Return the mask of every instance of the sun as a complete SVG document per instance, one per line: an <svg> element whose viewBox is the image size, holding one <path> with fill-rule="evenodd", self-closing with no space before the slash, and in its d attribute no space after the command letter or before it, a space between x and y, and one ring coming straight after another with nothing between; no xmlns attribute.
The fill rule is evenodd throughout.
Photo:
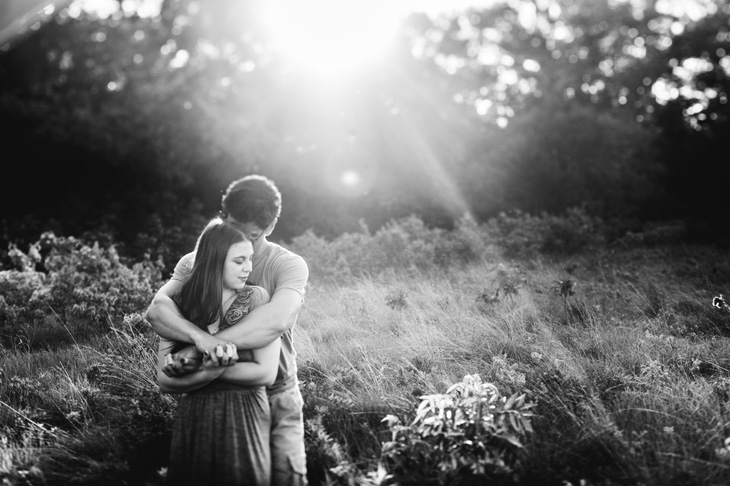
<svg viewBox="0 0 730 486"><path fill-rule="evenodd" d="M287 63L313 73L328 76L345 74L382 56L391 44L404 13L402 6L391 0L370 0L366 1L340 0L275 0L267 3L267 10L264 15L266 27L271 36L274 50L286 57Z"/></svg>

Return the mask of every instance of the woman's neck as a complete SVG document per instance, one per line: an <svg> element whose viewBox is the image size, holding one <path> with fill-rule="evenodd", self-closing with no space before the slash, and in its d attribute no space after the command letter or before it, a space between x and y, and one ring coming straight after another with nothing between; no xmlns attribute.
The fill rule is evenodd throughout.
<svg viewBox="0 0 730 486"><path fill-rule="evenodd" d="M224 289L222 292L222 306L225 307L228 302L237 294L236 290L232 289Z"/></svg>

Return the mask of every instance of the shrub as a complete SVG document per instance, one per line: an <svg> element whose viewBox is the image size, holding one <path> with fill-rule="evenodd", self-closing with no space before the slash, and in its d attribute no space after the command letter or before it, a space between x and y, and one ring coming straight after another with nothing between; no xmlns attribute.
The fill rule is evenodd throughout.
<svg viewBox="0 0 730 486"><path fill-rule="evenodd" d="M385 419L392 433L392 440L383 444L382 459L386 469L402 484L449 484L458 479L470 478L476 480L509 480L519 459L518 453L522 446L522 437L532 430L529 409L535 405L526 401L525 395L514 395L509 398L503 397L492 383L483 383L478 375L466 375L463 381L451 386L446 393L423 396L411 425L403 425L398 417L389 414Z"/></svg>
<svg viewBox="0 0 730 486"><path fill-rule="evenodd" d="M97 243L90 246L77 241L72 238L56 238L50 235L53 239L51 252L44 263L49 273L47 304L55 308L65 309L66 313L89 318L95 322L99 322L109 316L113 319L144 309L150 302L161 280L160 268L154 263L147 261L135 264L130 268L121 263L119 256L114 246L101 249Z"/></svg>
<svg viewBox="0 0 730 486"><path fill-rule="evenodd" d="M356 233L345 233L330 243L323 238L316 235L310 230L292 240L292 250L303 256L307 262L311 275L327 279L339 279L348 278L354 274L361 274L366 271L365 264L362 254L366 252L371 238L366 227L362 226L362 232Z"/></svg>
<svg viewBox="0 0 730 486"><path fill-rule="evenodd" d="M500 250L510 257L532 258L541 254L563 255L591 249L603 241L603 222L579 208L574 208L561 215L531 215L518 210L509 215L504 213L480 225L467 215L457 221L452 231L427 227L421 219L414 215L389 222L372 235L363 222L360 232L343 234L329 242L310 231L293 239L291 248L306 259L313 277L329 280L340 280L352 277L373 276L389 270L428 270L435 267L442 269L454 266L461 266L481 260L491 252Z"/></svg>
<svg viewBox="0 0 730 486"><path fill-rule="evenodd" d="M540 254L564 255L586 250L595 246L603 241L603 225L601 219L590 216L585 210L578 208L568 209L564 215L552 215L545 213L536 216L516 210L511 214L501 213L498 217L490 219L485 225L488 233L504 251L507 256L514 257L534 257Z"/></svg>
<svg viewBox="0 0 730 486"><path fill-rule="evenodd" d="M38 309L33 309L27 304L33 300L33 295L46 285L46 275L40 272L28 271L6 270L8 271L0 271L0 330L7 324L14 324L30 320L33 317L41 317L43 312ZM35 311L39 311L41 315L37 315Z"/></svg>
<svg viewBox="0 0 730 486"><path fill-rule="evenodd" d="M405 270L410 269L425 270L438 266L442 268L452 265L461 265L476 261L481 258L486 248L484 239L477 224L468 218L460 220L453 231L427 227L419 217L412 216L389 222L372 235L366 225L361 222L361 231L356 233L346 233L330 241L317 236L311 231L293 239L291 249L305 258L313 276L330 280L335 280L379 274L385 271L394 269Z"/></svg>
<svg viewBox="0 0 730 486"><path fill-rule="evenodd" d="M32 270L27 264L29 258L17 258L25 264L21 270L0 271L0 330L5 341L21 332L43 335L32 330L37 327L53 325L66 327L66 332L74 332L76 338L106 329L109 323L146 308L161 284L161 262L144 261L128 267L122 262L114 246L104 248L96 243L90 245L72 237L57 237L51 233L44 233L32 248L40 248L39 256L33 259L41 271ZM52 343L46 340L41 346Z"/></svg>
<svg viewBox="0 0 730 486"><path fill-rule="evenodd" d="M475 220L468 215L467 215L456 221L454 229L451 231L442 233L440 238L437 238L435 242L434 255L435 263L442 266L465 264L477 261L485 256L488 248L488 240L485 233L484 228L479 226Z"/></svg>
<svg viewBox="0 0 730 486"><path fill-rule="evenodd" d="M688 230L683 222L679 221L670 221L672 222L650 223L643 224L639 229L625 231L616 241L617 244L626 247L634 247L641 246L652 247L680 242L686 239Z"/></svg>

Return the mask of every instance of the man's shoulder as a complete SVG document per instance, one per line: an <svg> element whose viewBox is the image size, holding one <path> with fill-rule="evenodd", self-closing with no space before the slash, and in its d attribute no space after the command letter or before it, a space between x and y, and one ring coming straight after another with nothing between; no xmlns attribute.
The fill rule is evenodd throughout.
<svg viewBox="0 0 730 486"><path fill-rule="evenodd" d="M192 272L193 267L195 258L195 252L193 251L183 256L178 262L174 269L172 279L183 280L187 278Z"/></svg>
<svg viewBox="0 0 730 486"><path fill-rule="evenodd" d="M269 242L270 248L268 254L268 258L272 260L293 261L301 262L306 265L305 261L301 256L286 248L276 243Z"/></svg>
<svg viewBox="0 0 730 486"><path fill-rule="evenodd" d="M292 285L292 288L302 288L305 286L309 276L309 269L303 257L275 243L271 243L264 260L263 267L263 272L272 276L276 281L275 287L277 288L286 286L285 281Z"/></svg>

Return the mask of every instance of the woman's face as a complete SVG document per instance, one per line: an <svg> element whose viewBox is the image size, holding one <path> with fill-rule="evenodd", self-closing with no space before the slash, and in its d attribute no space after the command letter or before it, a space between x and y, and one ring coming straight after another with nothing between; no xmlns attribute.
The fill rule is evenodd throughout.
<svg viewBox="0 0 730 486"><path fill-rule="evenodd" d="M229 248L224 265L223 272L223 290L238 290L243 289L249 274L252 268L253 247L250 241L244 241L234 244Z"/></svg>

